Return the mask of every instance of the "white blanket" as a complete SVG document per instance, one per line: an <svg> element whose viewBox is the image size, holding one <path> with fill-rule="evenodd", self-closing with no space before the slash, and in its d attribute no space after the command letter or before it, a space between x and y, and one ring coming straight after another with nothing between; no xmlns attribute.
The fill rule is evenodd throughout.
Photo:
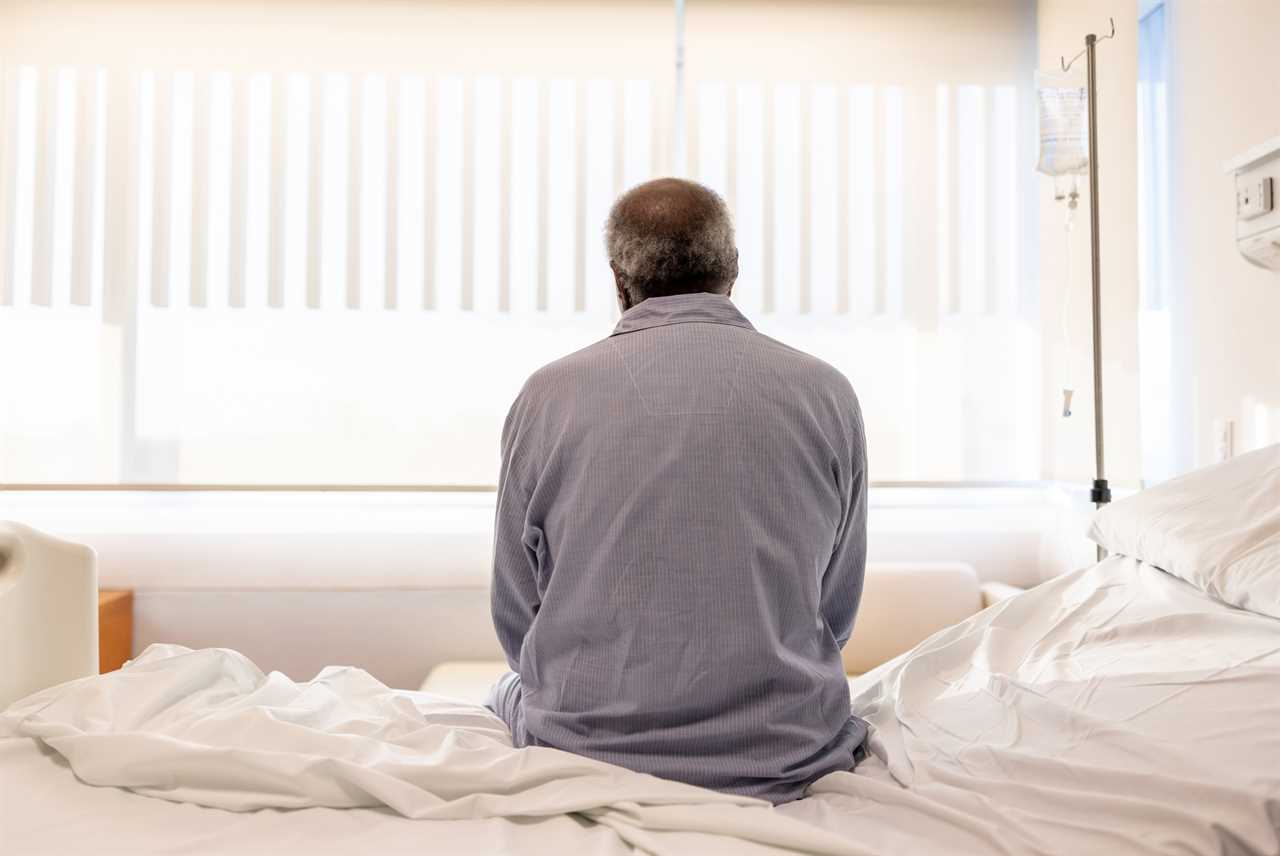
<svg viewBox="0 0 1280 856"><path fill-rule="evenodd" d="M60 685L22 700L0 715L0 737L35 737L64 757L82 782L126 788L153 797L238 811L274 808L386 806L409 818L434 820L552 816L575 812L613 829L627 842L642 836L644 829L717 834L726 852L739 852L750 843L836 854L865 852L838 836L776 814L768 803L659 779L552 749L513 749L502 721L481 708L434 697L393 692L360 669L328 668L311 681L297 684L279 673L264 674L239 653L223 649L190 650L177 646L153 646L124 670Z"/></svg>

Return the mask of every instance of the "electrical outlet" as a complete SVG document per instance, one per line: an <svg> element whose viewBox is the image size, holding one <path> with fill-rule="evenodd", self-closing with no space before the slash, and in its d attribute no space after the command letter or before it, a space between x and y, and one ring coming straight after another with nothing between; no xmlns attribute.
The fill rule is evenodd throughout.
<svg viewBox="0 0 1280 856"><path fill-rule="evenodd" d="M1234 453L1234 420L1228 419L1220 419L1213 422L1214 463L1223 462L1233 457Z"/></svg>
<svg viewBox="0 0 1280 856"><path fill-rule="evenodd" d="M1268 176L1238 182L1236 206L1237 220L1242 221L1251 220L1269 213L1273 208L1273 178Z"/></svg>

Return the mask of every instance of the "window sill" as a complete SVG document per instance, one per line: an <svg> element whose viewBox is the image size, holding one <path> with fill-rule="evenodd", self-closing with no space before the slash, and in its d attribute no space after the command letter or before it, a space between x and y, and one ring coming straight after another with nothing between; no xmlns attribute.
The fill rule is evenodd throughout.
<svg viewBox="0 0 1280 856"><path fill-rule="evenodd" d="M494 493L481 491L217 490L9 490L0 491L0 519L12 519L96 549L102 585L143 590L351 589L470 587L488 584ZM962 561L975 565L982 580L1028 586L1088 559L1088 549L1082 538L1088 512L1065 489L1049 484L990 485L874 485L869 496L869 558L873 561Z"/></svg>

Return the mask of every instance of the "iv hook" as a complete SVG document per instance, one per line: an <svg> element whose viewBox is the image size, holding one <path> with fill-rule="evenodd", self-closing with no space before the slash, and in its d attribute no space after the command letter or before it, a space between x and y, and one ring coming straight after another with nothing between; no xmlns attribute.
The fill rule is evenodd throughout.
<svg viewBox="0 0 1280 856"><path fill-rule="evenodd" d="M1060 57L1060 64L1063 72L1069 71L1074 62L1082 56L1086 52L1087 48L1079 52L1068 62L1064 57ZM1099 37L1095 40L1098 42L1113 38L1115 34L1114 18L1109 18L1110 26L1110 33L1105 36Z"/></svg>

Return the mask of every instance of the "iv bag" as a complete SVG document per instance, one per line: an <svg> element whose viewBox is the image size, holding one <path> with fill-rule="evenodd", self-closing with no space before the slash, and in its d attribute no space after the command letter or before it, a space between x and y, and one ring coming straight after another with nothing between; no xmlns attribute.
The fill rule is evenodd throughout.
<svg viewBox="0 0 1280 856"><path fill-rule="evenodd" d="M1039 120L1039 155L1037 171L1050 176L1077 175L1087 172L1088 162L1087 90L1077 75L1037 72L1036 85Z"/></svg>

